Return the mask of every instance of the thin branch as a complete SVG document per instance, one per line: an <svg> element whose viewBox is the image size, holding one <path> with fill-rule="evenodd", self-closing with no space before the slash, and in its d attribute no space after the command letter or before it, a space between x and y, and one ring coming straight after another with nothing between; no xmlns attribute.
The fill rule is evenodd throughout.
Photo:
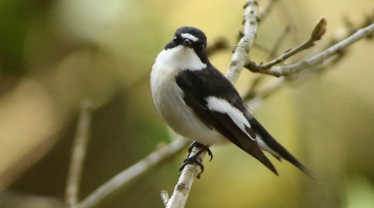
<svg viewBox="0 0 374 208"><path fill-rule="evenodd" d="M280 76L291 75L289 74L297 73L304 69L316 66L316 65L320 64L328 58L351 45L356 42L366 37L372 36L374 33L374 24L372 24L367 27L359 30L355 33L349 37L342 41L334 45L322 52L312 57L294 64L287 65L285 66L273 67L268 70L264 70L259 72L262 73L267 74L279 77Z"/></svg>
<svg viewBox="0 0 374 208"><path fill-rule="evenodd" d="M249 105L253 108L253 106L257 106L261 104L264 100L264 99L280 89L286 82L294 81L300 82L304 79L313 75L320 74L332 66L338 64L347 53L347 49L343 49L338 51L327 60L322 63L317 65L313 67L308 70L303 70L302 73L297 73L287 76L287 79L283 79L267 88L262 90L258 90L259 85L263 80L266 76L260 76L254 79L250 88L248 92L243 96L243 101L247 102L251 101ZM374 22L374 14L366 15L363 20L359 23L354 23L344 16L343 20L344 20L346 26L345 28L346 32L341 33L341 31L324 46L324 50L336 44L352 35L360 29L368 26ZM365 37L370 40L370 38L373 36L371 35Z"/></svg>
<svg viewBox="0 0 374 208"><path fill-rule="evenodd" d="M258 0L247 0L244 6L244 15L243 20L244 27L241 38L237 46L235 47L233 56L232 57L226 77L234 84L236 82L239 75L244 65L250 62L249 51L252 46L256 35L257 29ZM198 175L199 167L195 164L188 164L182 171L179 179L172 196L168 202L166 208L183 208L186 203L192 184L194 180ZM193 154L201 149L194 147L190 155L195 155ZM199 158L202 161L205 155L206 154L201 154Z"/></svg>
<svg viewBox="0 0 374 208"><path fill-rule="evenodd" d="M83 101L81 105L81 111L78 122L74 140L73 143L73 148L72 153L68 175L65 196L65 203L67 207L72 207L78 203L79 195L79 189L84 162L87 150L87 146L89 138L89 134L91 118L91 113L90 109L91 105L90 101Z"/></svg>
<svg viewBox="0 0 374 208"><path fill-rule="evenodd" d="M354 23L347 18L349 17L343 16L343 20L345 23L345 32L342 33L341 31L336 33L335 37L330 40L326 45L323 50L325 50L330 47L336 44L352 35L360 29L368 26L374 22L374 13L370 14L372 15L365 15L364 20L359 23ZM287 77L291 78L292 80L296 80L298 81L303 78L308 77L314 74L319 74L325 71L329 67L338 63L345 57L348 52L348 50L346 49L342 49L337 52L333 55L329 59L318 65L317 66L312 68L314 70L304 70L304 73L297 73ZM366 39L371 40L372 35L368 35L370 36L366 36Z"/></svg>
<svg viewBox="0 0 374 208"><path fill-rule="evenodd" d="M334 38L331 39L324 49L326 49L336 44L346 38L352 35L358 31L359 29L364 28L370 25L374 22L374 13L373 11L371 15L364 15L364 19L359 23L354 23L345 16L343 16L343 21L345 25L345 32L337 32L337 33ZM371 35L367 36L365 37L369 39L373 36Z"/></svg>
<svg viewBox="0 0 374 208"><path fill-rule="evenodd" d="M174 156L178 153L182 151L188 144L186 140L182 138L179 138L167 146L162 147L149 155L145 158L133 165L127 169L121 172L108 181L102 185L73 208L88 208L93 207L103 200L109 195L113 193L119 189L124 187L129 184L129 182L143 175L153 169L162 162Z"/></svg>
<svg viewBox="0 0 374 208"><path fill-rule="evenodd" d="M256 64L253 62L249 62L245 67L254 72L261 72L261 71L270 69L270 68L279 63L298 53L311 47L315 45L314 42L315 42L321 39L321 37L325 34L327 22L325 17L322 17L317 23L312 32L312 34L309 39L298 46L294 48L287 51L283 54L277 58L265 64Z"/></svg>
<svg viewBox="0 0 374 208"><path fill-rule="evenodd" d="M163 190L161 192L161 197L163 201L165 206L167 206L167 204L169 200L169 196L167 191Z"/></svg>
<svg viewBox="0 0 374 208"><path fill-rule="evenodd" d="M270 86L262 90L257 90L258 84L264 77L264 76L257 77L251 86L250 90L243 98L244 101L248 103L252 110L257 107L261 105L264 100L268 97L280 90L283 85L288 82L295 81L299 82L310 76L321 73L332 66L338 64L346 54L346 50L341 50L336 53L330 58L322 63L315 66L308 70L304 70L305 73L301 73L293 74L289 76L285 77L281 77L275 82ZM368 20L374 20L374 15L372 16L366 17L363 23L358 24L359 26L353 24L353 23L346 27L347 32L345 37L338 36L334 39L329 42L327 48L332 46L337 43L343 39L348 37L358 31L361 26L364 27L368 26ZM370 38L370 36L365 36Z"/></svg>
<svg viewBox="0 0 374 208"><path fill-rule="evenodd" d="M239 75L244 66L250 61L249 53L250 49L253 45L257 30L257 25L258 3L260 1L254 0L248 0L245 5L244 10L245 8L243 20L244 19L243 25L244 23L243 35L236 47L235 47L233 56L229 65L229 68L226 74L226 76L232 83L236 82Z"/></svg>

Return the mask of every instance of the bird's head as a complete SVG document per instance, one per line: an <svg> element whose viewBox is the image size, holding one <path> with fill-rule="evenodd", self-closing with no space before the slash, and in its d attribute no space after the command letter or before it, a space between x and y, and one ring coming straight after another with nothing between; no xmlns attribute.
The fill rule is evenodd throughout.
<svg viewBox="0 0 374 208"><path fill-rule="evenodd" d="M176 47L181 45L182 46L194 49L196 51L204 51L207 45L207 39L205 33L200 30L196 28L192 27L182 27L178 29L177 29L174 35L174 37L172 41L166 45L165 49L168 49Z"/></svg>

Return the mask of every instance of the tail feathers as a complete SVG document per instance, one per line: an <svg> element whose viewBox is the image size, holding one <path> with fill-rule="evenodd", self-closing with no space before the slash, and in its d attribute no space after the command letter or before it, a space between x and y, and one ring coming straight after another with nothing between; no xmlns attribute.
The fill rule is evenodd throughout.
<svg viewBox="0 0 374 208"><path fill-rule="evenodd" d="M250 124L257 134L260 134L262 139L266 145L279 155L280 156L272 155L275 157L279 160L280 160L279 156L284 159L288 161L306 174L312 178L316 179L316 177L314 173L307 168L300 162L289 152L271 136L267 131L255 118L251 118L250 120Z"/></svg>
<svg viewBox="0 0 374 208"><path fill-rule="evenodd" d="M240 148L258 160L275 174L278 176L278 173L274 166L261 149L257 141L251 139L250 141L250 145L242 145L241 143L235 142L234 143ZM246 130L251 137L251 138L255 138L256 136L256 135L252 128L247 128Z"/></svg>

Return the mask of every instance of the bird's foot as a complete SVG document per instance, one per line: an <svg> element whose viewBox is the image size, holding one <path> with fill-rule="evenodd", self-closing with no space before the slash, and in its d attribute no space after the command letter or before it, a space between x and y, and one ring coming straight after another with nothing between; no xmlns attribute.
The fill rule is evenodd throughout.
<svg viewBox="0 0 374 208"><path fill-rule="evenodd" d="M189 151L188 157L189 157L191 153L193 148L196 147L198 147L205 150L205 152L206 150L209 156L210 156L210 160L209 160L210 162L213 158L213 155L209 147L210 146L206 146L196 141L193 141L190 145L189 149L188 147L188 153Z"/></svg>
<svg viewBox="0 0 374 208"><path fill-rule="evenodd" d="M184 168L186 165L194 163L198 165L201 169L200 173L197 176L197 178L200 178L204 170L204 167L200 160L198 159L199 155L205 151L207 151L209 156L211 157L210 162L213 158L213 155L211 151L208 146L203 145L195 141L193 142L192 142L188 150L189 152L188 156L187 157L184 161L182 165L179 170L181 172ZM197 147L202 148L192 156L190 156L191 152L194 147Z"/></svg>

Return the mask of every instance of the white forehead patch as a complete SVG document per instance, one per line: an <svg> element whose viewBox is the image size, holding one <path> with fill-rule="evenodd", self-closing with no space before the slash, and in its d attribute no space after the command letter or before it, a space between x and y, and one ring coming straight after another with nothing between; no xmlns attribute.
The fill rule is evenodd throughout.
<svg viewBox="0 0 374 208"><path fill-rule="evenodd" d="M181 36L182 38L186 38L191 40L195 42L199 40L200 39L195 36L188 33L182 33Z"/></svg>

